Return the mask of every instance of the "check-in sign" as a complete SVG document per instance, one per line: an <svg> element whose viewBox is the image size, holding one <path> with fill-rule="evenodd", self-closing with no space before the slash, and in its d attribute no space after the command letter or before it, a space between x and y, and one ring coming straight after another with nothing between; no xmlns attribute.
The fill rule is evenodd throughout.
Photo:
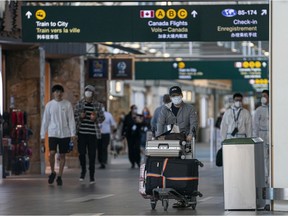
<svg viewBox="0 0 288 216"><path fill-rule="evenodd" d="M22 37L24 42L105 42L109 41L118 42L126 42L190 41L264 41L269 39L269 4L252 4L250 5L194 5L172 6L64 6L22 6Z"/></svg>

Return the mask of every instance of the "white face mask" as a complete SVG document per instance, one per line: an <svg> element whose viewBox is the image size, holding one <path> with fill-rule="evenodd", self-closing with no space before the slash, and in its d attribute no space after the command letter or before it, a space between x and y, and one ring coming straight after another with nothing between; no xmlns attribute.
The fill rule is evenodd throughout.
<svg viewBox="0 0 288 216"><path fill-rule="evenodd" d="M266 105L267 103L267 99L265 97L261 97L261 103L262 105Z"/></svg>
<svg viewBox="0 0 288 216"><path fill-rule="evenodd" d="M235 103L234 101L234 105L236 108L240 108L242 106L242 102L238 101L236 101Z"/></svg>
<svg viewBox="0 0 288 216"><path fill-rule="evenodd" d="M138 112L137 108L134 108L133 111L133 113L137 114L137 110Z"/></svg>
<svg viewBox="0 0 288 216"><path fill-rule="evenodd" d="M92 97L92 92L90 91L85 91L84 93L85 97L89 98Z"/></svg>
<svg viewBox="0 0 288 216"><path fill-rule="evenodd" d="M105 111L105 107L102 107L102 111L104 112Z"/></svg>
<svg viewBox="0 0 288 216"><path fill-rule="evenodd" d="M176 105L179 105L182 101L182 97L180 96L175 96L171 98L172 103Z"/></svg>

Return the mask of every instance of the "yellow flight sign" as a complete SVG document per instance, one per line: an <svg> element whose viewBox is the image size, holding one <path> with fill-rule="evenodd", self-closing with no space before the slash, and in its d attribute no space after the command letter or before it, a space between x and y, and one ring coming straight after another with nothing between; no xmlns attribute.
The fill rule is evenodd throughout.
<svg viewBox="0 0 288 216"><path fill-rule="evenodd" d="M188 16L188 12L184 9L179 9L177 13L177 14L180 19L184 19Z"/></svg>
<svg viewBox="0 0 288 216"><path fill-rule="evenodd" d="M165 18L165 11L162 9L158 9L157 11L156 9L155 16L157 19L161 19Z"/></svg>
<svg viewBox="0 0 288 216"><path fill-rule="evenodd" d="M175 19L176 17L180 19L185 19L188 15L188 14L187 10L183 9L179 9L177 12L175 9L169 9L166 11L163 9L157 9L155 13L155 17L158 19L162 19L166 18L171 19Z"/></svg>
<svg viewBox="0 0 288 216"><path fill-rule="evenodd" d="M261 62L259 61L251 61L247 62L249 61L244 61L242 66L244 67L242 68L261 68Z"/></svg>

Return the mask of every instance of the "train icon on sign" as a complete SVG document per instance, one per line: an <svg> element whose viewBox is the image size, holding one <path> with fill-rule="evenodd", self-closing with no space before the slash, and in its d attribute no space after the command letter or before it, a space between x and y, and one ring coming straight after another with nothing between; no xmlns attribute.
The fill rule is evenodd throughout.
<svg viewBox="0 0 288 216"><path fill-rule="evenodd" d="M41 10L37 10L35 14L36 19L41 20L45 19L46 17L46 12L45 11L40 9Z"/></svg>
<svg viewBox="0 0 288 216"><path fill-rule="evenodd" d="M233 9L223 9L225 10L221 10L223 11L221 12L224 17L233 17L237 15L237 11Z"/></svg>

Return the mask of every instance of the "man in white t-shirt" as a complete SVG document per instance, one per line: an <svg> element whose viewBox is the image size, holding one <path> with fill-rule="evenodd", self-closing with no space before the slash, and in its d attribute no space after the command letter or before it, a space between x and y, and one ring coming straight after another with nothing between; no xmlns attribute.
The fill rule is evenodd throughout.
<svg viewBox="0 0 288 216"><path fill-rule="evenodd" d="M54 85L52 88L52 93L54 98L46 104L42 119L41 130L40 134L42 147L44 145L46 132L48 132L49 144L49 158L51 170L51 174L49 175L48 182L51 185L54 181L56 176L55 167L55 155L58 147L60 155L60 163L58 176L56 181L58 186L60 186L63 184L62 180L62 176L65 163L65 157L69 150L69 145L70 141L74 142L76 133L76 129L72 104L67 100L63 99L64 88L60 85Z"/></svg>

